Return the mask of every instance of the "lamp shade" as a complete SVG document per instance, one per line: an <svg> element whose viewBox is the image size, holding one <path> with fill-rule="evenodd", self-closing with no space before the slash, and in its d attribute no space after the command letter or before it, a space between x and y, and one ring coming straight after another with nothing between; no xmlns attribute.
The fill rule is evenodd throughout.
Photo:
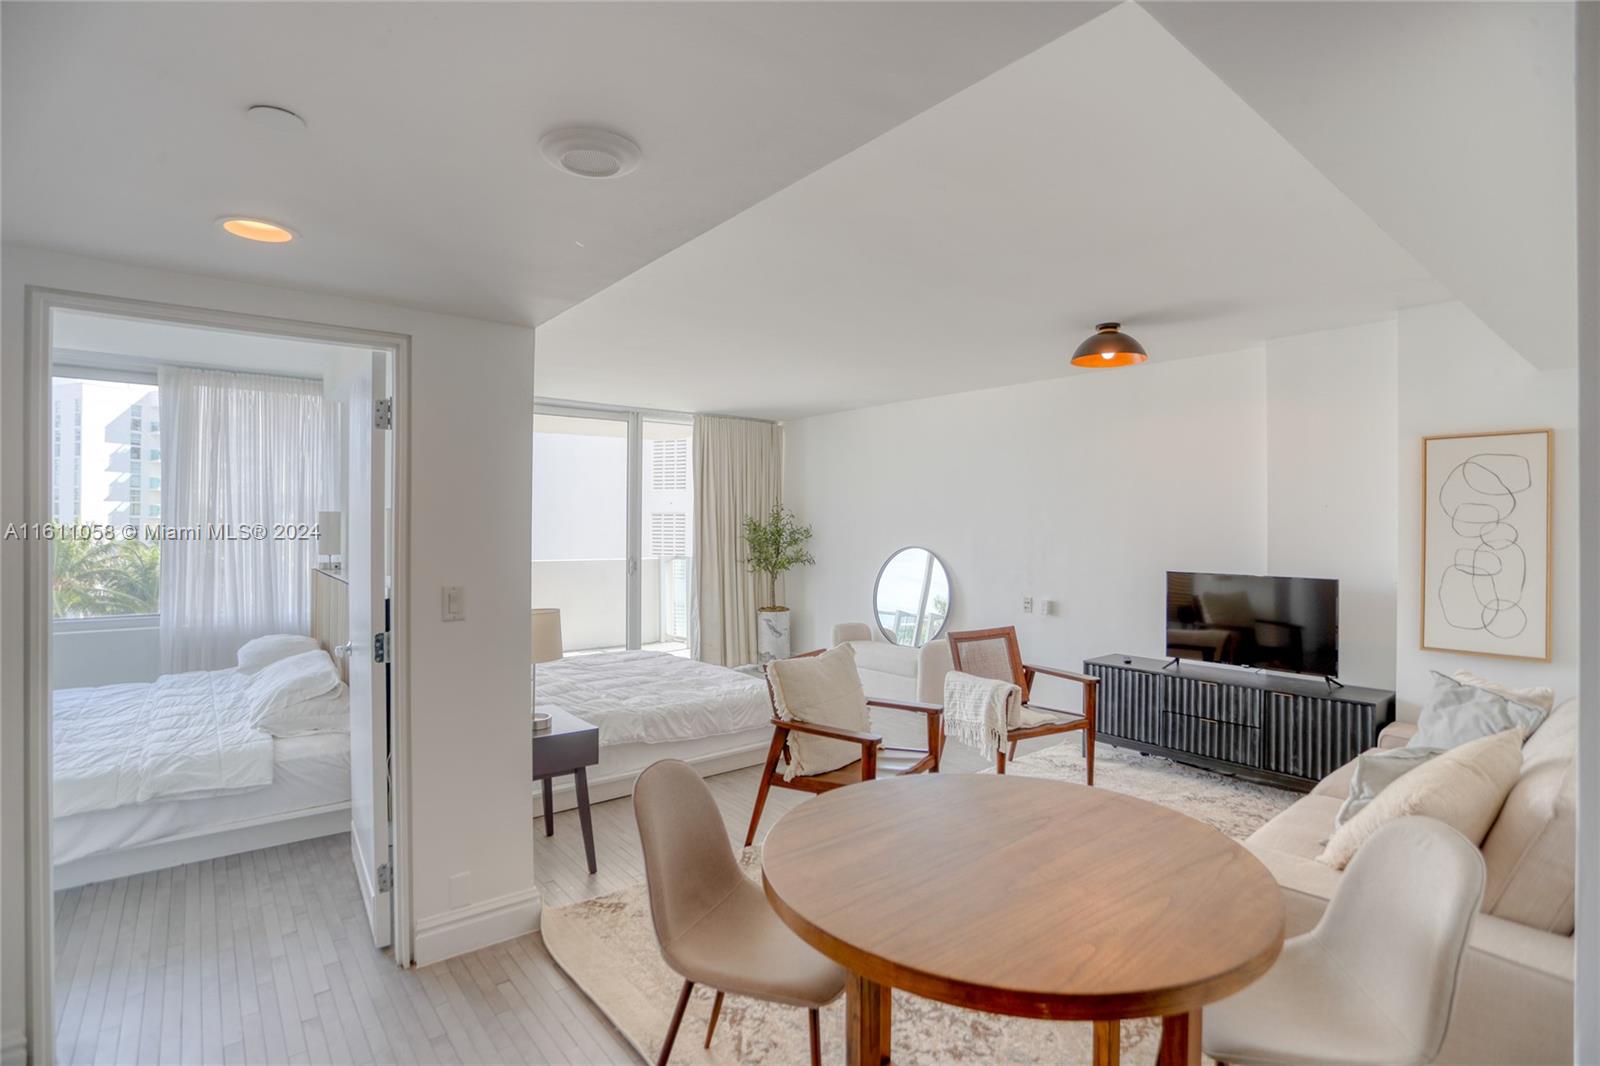
<svg viewBox="0 0 1600 1066"><path fill-rule="evenodd" d="M342 513L338 511L318 511L319 535L318 540L318 550L325 555L333 555L342 553Z"/></svg>
<svg viewBox="0 0 1600 1066"><path fill-rule="evenodd" d="M1120 331L1120 323L1113 322L1098 324L1096 333L1080 344L1071 357L1071 364L1082 367L1117 367L1135 365L1147 361L1148 356L1142 345L1132 337Z"/></svg>
<svg viewBox="0 0 1600 1066"><path fill-rule="evenodd" d="M560 660L563 656L563 647L559 609L551 608L534 608L531 612L531 664Z"/></svg>

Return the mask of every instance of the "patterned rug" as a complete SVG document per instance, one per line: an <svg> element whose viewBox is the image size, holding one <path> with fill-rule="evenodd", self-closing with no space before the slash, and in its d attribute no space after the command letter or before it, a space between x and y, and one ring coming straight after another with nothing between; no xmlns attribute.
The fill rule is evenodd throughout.
<svg viewBox="0 0 1600 1066"><path fill-rule="evenodd" d="M614 894L542 912L543 941L556 961L648 1061L656 1060L682 981L662 963L649 918L643 884ZM1091 1060L1092 1028L1084 1023L1041 1022L969 1011L894 991L893 1059L897 1064L994 1063L1084 1064ZM1294 793L1185 767L1167 760L1100 745L1096 748L1096 785L1158 803L1205 822L1240 840L1298 798ZM702 1048L713 992L696 987L670 1061L684 1064L808 1063L808 1040L803 1010L727 996L711 1050ZM1021 757L1008 765L1008 774L1082 782L1084 765L1075 741ZM1153 1062L1159 1041L1159 1020L1147 1019L1122 1023L1122 1055L1128 1064ZM843 999L822 1011L823 1060L843 1062ZM759 880L760 849L751 847L740 860L749 876Z"/></svg>

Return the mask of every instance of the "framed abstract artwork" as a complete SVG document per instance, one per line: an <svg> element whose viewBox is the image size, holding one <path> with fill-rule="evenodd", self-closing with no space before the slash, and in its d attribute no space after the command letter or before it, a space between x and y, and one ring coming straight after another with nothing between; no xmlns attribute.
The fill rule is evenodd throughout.
<svg viewBox="0 0 1600 1066"><path fill-rule="evenodd" d="M1534 429L1491 433L1432 436L1423 438L1421 608L1421 648L1545 661L1551 659L1552 515L1553 479L1552 430Z"/></svg>

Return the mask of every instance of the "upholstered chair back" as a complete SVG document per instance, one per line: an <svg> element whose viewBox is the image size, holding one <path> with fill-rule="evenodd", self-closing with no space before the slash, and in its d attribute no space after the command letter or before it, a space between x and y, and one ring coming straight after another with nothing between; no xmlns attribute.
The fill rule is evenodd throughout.
<svg viewBox="0 0 1600 1066"><path fill-rule="evenodd" d="M691 767L679 760L662 760L645 769L635 784L633 802L642 848L651 914L655 931L666 961L682 973L681 960L674 957L673 942L728 898L744 878L735 859L725 825L710 790Z"/></svg>
<svg viewBox="0 0 1600 1066"><path fill-rule="evenodd" d="M1405 1029L1404 1038L1411 1043L1401 1061L1432 1062L1443 1042L1473 919L1481 904L1486 877L1483 856L1460 832L1434 819L1414 816L1397 820L1376 833L1352 859L1319 924L1309 934L1342 971L1361 983L1370 1003L1381 1004L1385 1016Z"/></svg>

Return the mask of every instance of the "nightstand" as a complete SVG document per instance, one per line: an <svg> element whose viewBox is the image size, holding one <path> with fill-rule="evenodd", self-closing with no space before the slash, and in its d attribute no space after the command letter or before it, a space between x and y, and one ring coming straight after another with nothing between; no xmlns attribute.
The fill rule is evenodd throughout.
<svg viewBox="0 0 1600 1066"><path fill-rule="evenodd" d="M546 836L554 834L553 778L572 774L589 873L597 873L586 769L599 761L599 731L597 727L559 709L540 708L552 715L550 730L532 733L532 779L541 783Z"/></svg>

